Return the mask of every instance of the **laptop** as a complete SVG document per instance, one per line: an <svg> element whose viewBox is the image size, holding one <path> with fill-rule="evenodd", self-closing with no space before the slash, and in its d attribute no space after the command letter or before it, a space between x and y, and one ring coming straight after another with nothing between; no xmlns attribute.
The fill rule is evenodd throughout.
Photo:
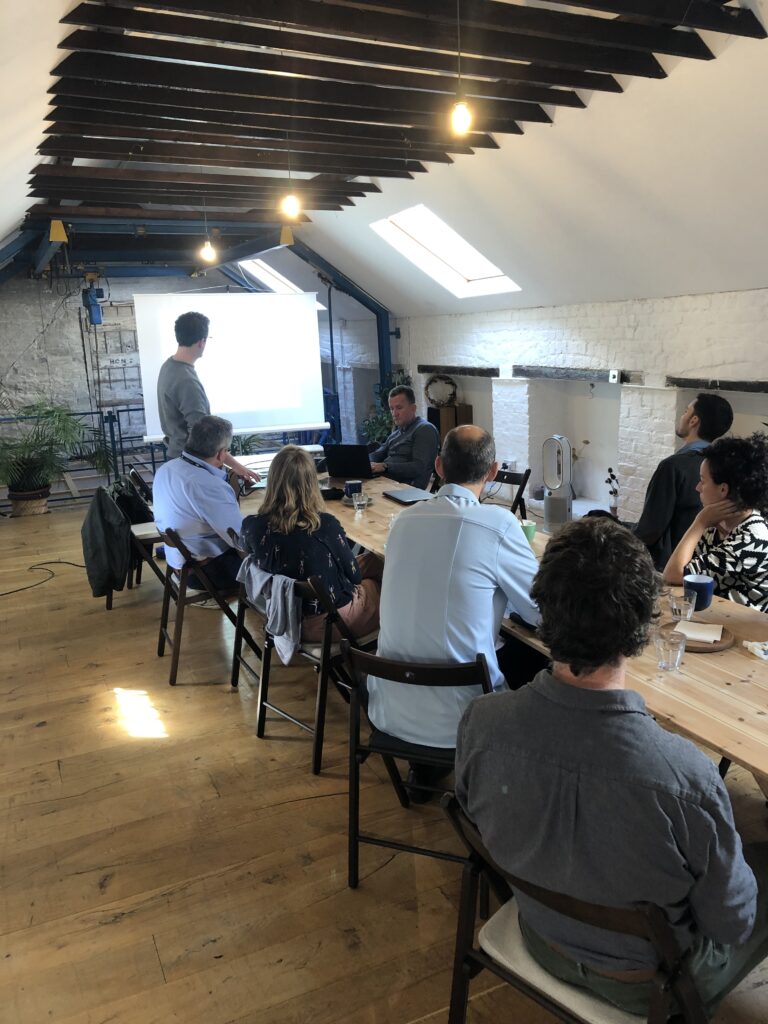
<svg viewBox="0 0 768 1024"><path fill-rule="evenodd" d="M383 496L397 503L407 506L436 497L430 491L414 487L407 487L396 490L384 491Z"/></svg>
<svg viewBox="0 0 768 1024"><path fill-rule="evenodd" d="M371 479L374 475L372 471L367 445L341 444L323 446L327 472L330 477L346 479Z"/></svg>

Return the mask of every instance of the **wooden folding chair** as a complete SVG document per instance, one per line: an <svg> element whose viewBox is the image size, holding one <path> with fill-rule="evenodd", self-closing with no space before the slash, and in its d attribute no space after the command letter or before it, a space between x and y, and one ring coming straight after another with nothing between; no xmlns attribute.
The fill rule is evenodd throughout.
<svg viewBox="0 0 768 1024"><path fill-rule="evenodd" d="M526 508L524 498L524 492L531 474L531 469L527 468L524 472L520 473L506 470L499 470L495 478L494 482L507 485L516 486L517 490L514 495L511 505L511 510L513 514L519 513L521 519L527 519Z"/></svg>
<svg viewBox="0 0 768 1024"><path fill-rule="evenodd" d="M411 845L361 832L359 824L360 803L359 780L361 765L373 754L381 756L401 806L408 809L410 798L394 761L401 760L452 770L454 764L455 750L411 744L383 733L374 727L366 744L360 739L361 707L360 680L369 675L407 686L460 687L480 687L483 693L491 693L491 684L485 657L479 653L475 661L461 664L431 663L406 663L383 658L349 647L347 651L351 670L349 765L348 886L355 889L359 881L359 845L368 844L463 863L466 857L430 848ZM420 786L420 788L443 792L436 787Z"/></svg>
<svg viewBox="0 0 768 1024"><path fill-rule="evenodd" d="M176 685L185 612L186 607L212 598L233 625L237 627L237 615L230 607L227 599L235 595L238 590L224 591L214 586L205 570L205 562L196 560L175 530L169 528L160 535L165 546L176 548L184 560L181 569L174 569L168 563L164 577L164 588L157 651L159 657L164 656L166 644L170 645L172 654L169 675L169 685ZM242 625L240 638L260 657L261 651L248 630ZM168 624L171 600L176 604L176 615L172 636ZM188 590L189 578L193 573L204 589Z"/></svg>
<svg viewBox="0 0 768 1024"><path fill-rule="evenodd" d="M442 800L447 816L469 852L464 869L458 915L451 998L448 1024L465 1024L470 980L485 968L567 1024L637 1024L642 1019L615 1007L586 990L567 984L544 970L526 950L519 927L517 905L512 892L516 889L546 907L581 923L648 940L659 960L646 1024L664 1024L676 1013L688 1024L706 1024L709 1018L687 967L686 953L681 950L661 907L640 902L633 910L596 905L531 884L501 869L485 848L479 833L463 812L455 797L450 793ZM477 948L474 941L479 881L485 878L502 905L480 930Z"/></svg>

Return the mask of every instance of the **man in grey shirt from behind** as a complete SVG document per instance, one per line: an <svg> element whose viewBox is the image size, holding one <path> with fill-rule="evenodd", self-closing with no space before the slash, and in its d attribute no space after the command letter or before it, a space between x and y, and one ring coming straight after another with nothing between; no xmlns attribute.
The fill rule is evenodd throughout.
<svg viewBox="0 0 768 1024"><path fill-rule="evenodd" d="M187 312L178 317L174 325L178 351L163 363L158 376L157 389L158 411L169 459L178 458L186 444L192 426L204 416L210 415L210 407L205 390L197 375L194 364L204 353L208 338L209 318L197 312ZM258 481L258 474L249 469L228 453L223 463L237 476Z"/></svg>
<svg viewBox="0 0 768 1024"><path fill-rule="evenodd" d="M682 948L690 950L690 968L700 994L710 1010L768 953L768 843L742 848L726 789L713 762L692 743L657 726L639 694L625 687L625 660L644 648L660 583L649 553L640 540L622 526L604 518L570 523L549 543L530 593L541 613L540 637L548 646L554 663L520 691L479 697L468 708L459 727L455 792L468 815L476 824L489 851L502 868L537 885L597 904L622 907L648 901L663 908ZM646 941L576 923L517 893L521 929L528 951L547 971L568 982L589 989L628 1012L646 1015L656 963L652 949Z"/></svg>

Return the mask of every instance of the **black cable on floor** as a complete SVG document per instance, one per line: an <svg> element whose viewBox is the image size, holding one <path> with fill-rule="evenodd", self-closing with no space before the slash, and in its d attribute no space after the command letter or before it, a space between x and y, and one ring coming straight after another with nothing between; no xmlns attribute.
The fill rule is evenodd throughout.
<svg viewBox="0 0 768 1024"><path fill-rule="evenodd" d="M37 587L55 578L56 574L53 570L46 568L47 565L59 564L71 566L84 569L85 565L64 560L52 560L28 566L27 571L43 571L49 574L46 578L31 584L0 593L0 597L8 596L20 592Z"/></svg>

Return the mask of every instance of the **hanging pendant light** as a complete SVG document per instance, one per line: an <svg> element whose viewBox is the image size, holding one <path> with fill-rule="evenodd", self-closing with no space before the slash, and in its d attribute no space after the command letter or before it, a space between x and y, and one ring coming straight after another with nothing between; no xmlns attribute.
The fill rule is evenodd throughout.
<svg viewBox="0 0 768 1024"><path fill-rule="evenodd" d="M286 139L288 170L288 193L281 198L279 205L280 212L285 216L292 220L296 220L300 215L302 211L302 203L299 197L291 188L291 154L289 132L286 130Z"/></svg>
<svg viewBox="0 0 768 1024"><path fill-rule="evenodd" d="M461 74L461 36L460 13L460 0L457 0L456 8L457 34L457 90L456 99L451 109L450 116L451 132L456 136L463 136L468 133L472 125L473 113L463 94Z"/></svg>
<svg viewBox="0 0 768 1024"><path fill-rule="evenodd" d="M207 225L207 214L205 192L203 195L204 228L205 228L206 239L199 251L199 257L204 261L208 263L214 263L218 258L218 253L216 249L211 243L210 236ZM202 167L200 170L202 176Z"/></svg>

